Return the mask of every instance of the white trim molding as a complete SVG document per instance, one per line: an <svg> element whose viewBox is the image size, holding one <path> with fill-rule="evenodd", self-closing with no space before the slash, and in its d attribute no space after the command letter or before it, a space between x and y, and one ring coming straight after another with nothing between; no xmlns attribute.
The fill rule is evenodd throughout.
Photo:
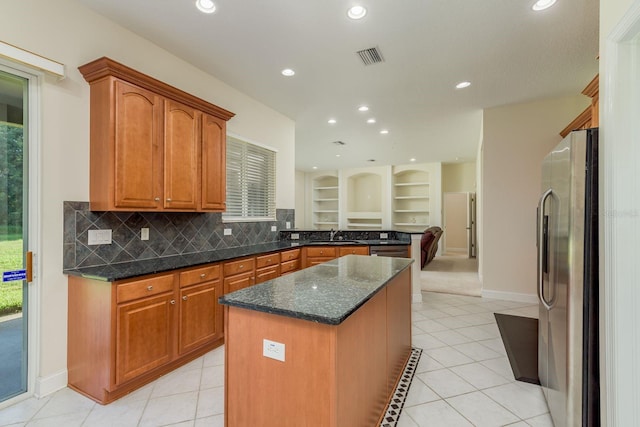
<svg viewBox="0 0 640 427"><path fill-rule="evenodd" d="M2 41L0 41L0 55L6 58L55 75L61 78L65 78L65 69L64 64L58 62L29 51L20 48Z"/></svg>
<svg viewBox="0 0 640 427"><path fill-rule="evenodd" d="M601 65L600 90L600 258L600 380L602 419L602 426L640 426L640 365L637 360L640 352L640 294L638 283L640 268L637 257L640 252L640 191L637 184L640 179L638 160L640 156L640 129L637 118L640 114L640 1L634 1L610 34L606 35Z"/></svg>
<svg viewBox="0 0 640 427"><path fill-rule="evenodd" d="M36 398L40 398L45 397L53 393L66 387L68 380L68 372L66 369L57 372L53 374L46 377L38 377L35 384L34 395Z"/></svg>
<svg viewBox="0 0 640 427"><path fill-rule="evenodd" d="M482 289L482 297L485 298L512 301L527 303L534 305L538 305L538 299L536 294L530 294L510 292L487 290Z"/></svg>

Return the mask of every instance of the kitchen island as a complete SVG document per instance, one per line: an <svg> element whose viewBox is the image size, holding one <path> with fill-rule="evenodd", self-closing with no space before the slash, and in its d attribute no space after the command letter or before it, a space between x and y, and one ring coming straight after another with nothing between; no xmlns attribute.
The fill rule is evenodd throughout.
<svg viewBox="0 0 640 427"><path fill-rule="evenodd" d="M374 426L379 422L411 351L411 259L349 255L301 271L223 296L219 302L225 306L225 414L227 426L259 425L264 426Z"/></svg>

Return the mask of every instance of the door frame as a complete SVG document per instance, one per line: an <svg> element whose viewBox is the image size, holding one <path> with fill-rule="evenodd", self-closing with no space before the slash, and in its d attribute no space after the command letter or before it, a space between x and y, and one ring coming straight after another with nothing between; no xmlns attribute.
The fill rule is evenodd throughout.
<svg viewBox="0 0 640 427"><path fill-rule="evenodd" d="M603 39L606 46L601 64L600 92L601 126L599 193L600 243L600 358L602 426L639 425L640 419L636 398L640 392L640 371L637 367L637 361L631 357L640 347L640 330L632 321L638 318L637 311L640 300L640 290L637 285L637 255L640 245L637 238L640 201L628 194L638 194L634 185L640 177L637 165L640 148L637 143L639 133L636 119L640 113L640 79L637 74L640 67L640 0L632 3L607 37Z"/></svg>
<svg viewBox="0 0 640 427"><path fill-rule="evenodd" d="M27 304L27 391L19 395L0 403L0 409L33 396L36 388L36 382L40 369L40 299L41 295L39 283L41 275L41 264L38 259L41 252L41 235L42 231L41 216L41 197L40 193L41 185L41 95L41 89L45 73L19 63L0 57L0 70L27 79L28 83L28 117L27 121L28 147L25 153L28 157L28 221L27 249L33 252L33 281L27 284L28 299Z"/></svg>

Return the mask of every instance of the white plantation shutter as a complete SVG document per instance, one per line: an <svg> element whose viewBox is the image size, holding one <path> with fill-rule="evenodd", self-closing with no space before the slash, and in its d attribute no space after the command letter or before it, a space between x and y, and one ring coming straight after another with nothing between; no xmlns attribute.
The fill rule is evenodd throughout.
<svg viewBox="0 0 640 427"><path fill-rule="evenodd" d="M227 219L275 219L275 175L276 153L269 149L227 136L227 143L226 164L227 179L226 212L222 215Z"/></svg>

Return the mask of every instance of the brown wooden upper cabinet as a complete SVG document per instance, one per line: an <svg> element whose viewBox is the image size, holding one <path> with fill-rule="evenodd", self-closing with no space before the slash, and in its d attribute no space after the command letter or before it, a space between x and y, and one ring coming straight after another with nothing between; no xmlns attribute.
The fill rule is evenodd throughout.
<svg viewBox="0 0 640 427"><path fill-rule="evenodd" d="M591 99L590 105L566 127L559 133L564 139L572 130L586 129L600 126L599 125L599 75L596 75L588 85L584 89L582 93Z"/></svg>
<svg viewBox="0 0 640 427"><path fill-rule="evenodd" d="M91 87L90 104L90 210L105 211L224 211L226 207L226 122L235 114L104 57L78 68Z"/></svg>

